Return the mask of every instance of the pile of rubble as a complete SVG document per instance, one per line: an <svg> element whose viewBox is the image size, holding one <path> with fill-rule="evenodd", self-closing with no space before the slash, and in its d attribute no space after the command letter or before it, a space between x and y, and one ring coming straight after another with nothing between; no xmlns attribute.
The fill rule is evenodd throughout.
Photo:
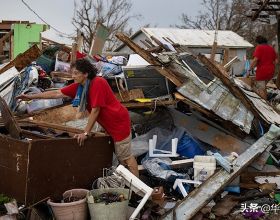
<svg viewBox="0 0 280 220"><path fill-rule="evenodd" d="M279 211L279 199L280 122L278 89L269 90L269 101L263 100L240 78L230 76L225 68L202 55L197 56L178 46L167 47L158 43L156 52L152 48L144 50L123 34L116 35L138 55L107 57L97 56L89 58L99 71L99 75L106 78L119 100L129 109L132 125L132 150L139 164L140 178L133 176L126 168L112 160L113 152L113 144L109 136L103 133L99 126L95 127L90 138L85 142L85 146L80 148L73 137L83 129L88 119L75 119L76 112L69 104L69 100L57 100L53 102L35 101L25 103L16 101L13 97L24 92L41 92L50 89L58 89L72 82L71 76L67 71L70 66L70 53L58 48L50 48L41 54L38 48L33 47L0 69L1 77L6 80L1 85L1 96L5 99L1 102L2 125L0 129L0 179L6 179L0 182L1 192L15 199L24 206L20 208L19 215L27 215L52 216L45 206L51 202L59 200L63 192L71 188L83 188L91 191L84 194L81 200L87 201L90 211L97 196L90 198L90 193L94 193L98 190L105 190L103 196L110 194L112 198L107 205L126 202L132 210L129 218L154 219L158 218L169 219L217 219L221 218L236 219L248 218L253 219L264 218ZM117 193L116 188L128 188L128 192ZM110 168L113 164L115 168L103 173L103 168ZM122 195L121 200L111 195Z"/></svg>

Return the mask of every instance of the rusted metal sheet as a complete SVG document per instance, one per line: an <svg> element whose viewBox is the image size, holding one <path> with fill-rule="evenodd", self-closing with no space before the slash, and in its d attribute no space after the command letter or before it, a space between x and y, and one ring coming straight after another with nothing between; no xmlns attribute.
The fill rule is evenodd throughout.
<svg viewBox="0 0 280 220"><path fill-rule="evenodd" d="M214 174L201 185L197 189L193 190L190 194L181 201L177 203L175 207L170 211L167 214L164 218L169 220L178 219L190 219L203 207L223 189L228 184L241 173L242 170L247 166L263 152L265 151L268 146L272 144L274 140L280 137L280 129L278 128L278 132L269 132L267 133L249 148L234 161L233 172L229 173L223 169L219 171Z"/></svg>
<svg viewBox="0 0 280 220"><path fill-rule="evenodd" d="M0 74L4 72L14 66L15 66L18 71L20 71L26 67L27 65L31 64L31 62L35 60L41 55L41 51L38 47L37 45L33 45L33 46L23 53L18 55L17 57L2 68L0 70Z"/></svg>
<svg viewBox="0 0 280 220"><path fill-rule="evenodd" d="M77 144L77 140L73 138L53 139L38 139L18 141L5 135L0 135L0 186L1 192L15 198L18 202L22 202L26 204L32 204L50 196L58 200L63 192L72 188L91 188L92 183L97 177L102 176L102 169L112 165L113 142L109 136L90 137L86 140L85 145L81 147Z"/></svg>

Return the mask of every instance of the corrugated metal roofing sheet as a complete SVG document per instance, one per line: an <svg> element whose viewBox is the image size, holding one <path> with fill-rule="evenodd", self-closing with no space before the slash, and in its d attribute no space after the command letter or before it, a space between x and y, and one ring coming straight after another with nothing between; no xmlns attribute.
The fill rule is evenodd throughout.
<svg viewBox="0 0 280 220"><path fill-rule="evenodd" d="M187 98L198 104L204 108L214 113L225 120L230 121L236 125L242 130L246 132L246 133L250 133L251 125L254 118L253 114L245 107L239 99L235 98L219 79L215 78L212 80L210 80L210 83L206 84L200 79L201 75L200 74L204 71L208 71L206 68L197 62L193 62L196 60L192 56L188 56L188 59L184 58L185 65L188 65L184 72L184 74L188 79L184 85L178 88L177 91ZM195 64L198 68L191 68L191 62L193 67Z"/></svg>
<svg viewBox="0 0 280 220"><path fill-rule="evenodd" d="M167 37L173 41L174 43L178 43L179 45L183 45L197 47L209 47L213 45L215 31L213 30L186 29L172 28L142 28L141 31L149 37L153 36L158 39L162 39L162 37ZM231 31L219 30L218 33L217 40L218 46L221 46L235 48L244 48L253 47L253 45L251 44L242 37L235 33Z"/></svg>
<svg viewBox="0 0 280 220"><path fill-rule="evenodd" d="M236 99L229 91L220 81L216 79L209 84L209 86L202 90L202 85L198 85L199 81L195 80L191 80L186 83L181 87L178 90L181 94L198 104L206 109L211 111L225 120L231 121L238 126L247 133L250 133L251 125L254 117L252 113L246 109L246 107L242 104L240 100Z"/></svg>

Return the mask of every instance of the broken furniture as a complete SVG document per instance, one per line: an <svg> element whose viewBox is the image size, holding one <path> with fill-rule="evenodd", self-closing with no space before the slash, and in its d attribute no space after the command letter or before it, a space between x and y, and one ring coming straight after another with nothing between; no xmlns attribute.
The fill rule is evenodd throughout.
<svg viewBox="0 0 280 220"><path fill-rule="evenodd" d="M178 187L184 198L185 197L188 195L188 194L183 184L195 184L199 186L202 182L193 180L180 179L176 179L176 181L174 183L173 188L174 190Z"/></svg>
<svg viewBox="0 0 280 220"><path fill-rule="evenodd" d="M177 151L178 138L175 138L171 140L171 151L162 150L158 149L156 149L157 135L153 135L153 138L149 140L149 157L176 157L180 155L176 153Z"/></svg>
<svg viewBox="0 0 280 220"><path fill-rule="evenodd" d="M133 191L137 194L143 197L141 201L135 210L132 214L129 219L132 220L136 218L140 211L143 207L151 195L153 191L153 189L148 186L138 178L135 176L127 169L124 166L120 165L119 165L116 170L115 173L116 176L120 176L125 179L125 182L128 187L131 187L132 191Z"/></svg>
<svg viewBox="0 0 280 220"><path fill-rule="evenodd" d="M8 108L4 105L5 101L3 99L1 103L2 116L5 126L0 126L0 186L1 192L14 198L19 202L29 205L37 202L49 196L57 200L65 190L73 188L90 188L93 180L102 175L102 169L106 167L111 167L113 148L113 142L109 136L103 135L104 136L93 135L87 139L82 147L78 145L77 141L72 135L83 132L83 130L75 129L70 129L64 126L48 125L44 124L40 125L28 121L19 123L16 122ZM58 135L63 137L56 137Z"/></svg>

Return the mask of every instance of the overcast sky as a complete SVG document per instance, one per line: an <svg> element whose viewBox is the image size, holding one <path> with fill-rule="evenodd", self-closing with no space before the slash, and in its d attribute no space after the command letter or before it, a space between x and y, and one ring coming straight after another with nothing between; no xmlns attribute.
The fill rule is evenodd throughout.
<svg viewBox="0 0 280 220"><path fill-rule="evenodd" d="M180 24L180 20L179 18L182 13L186 13L192 16L197 15L198 11L202 9L201 0L131 0L133 6L131 14L141 14L142 18L139 20L131 20L130 25L135 32L142 26L146 24L156 25L158 27L168 27L171 25ZM74 0L23 0L48 23L52 26L61 31L68 34L74 34L74 28L71 22L74 12ZM44 23L24 5L21 0L0 0L1 5L0 8L0 20L26 20L38 23ZM54 30L51 30L43 33L44 36L57 41L69 43L69 40L61 38L58 35ZM80 0L75 1L80 2Z"/></svg>

